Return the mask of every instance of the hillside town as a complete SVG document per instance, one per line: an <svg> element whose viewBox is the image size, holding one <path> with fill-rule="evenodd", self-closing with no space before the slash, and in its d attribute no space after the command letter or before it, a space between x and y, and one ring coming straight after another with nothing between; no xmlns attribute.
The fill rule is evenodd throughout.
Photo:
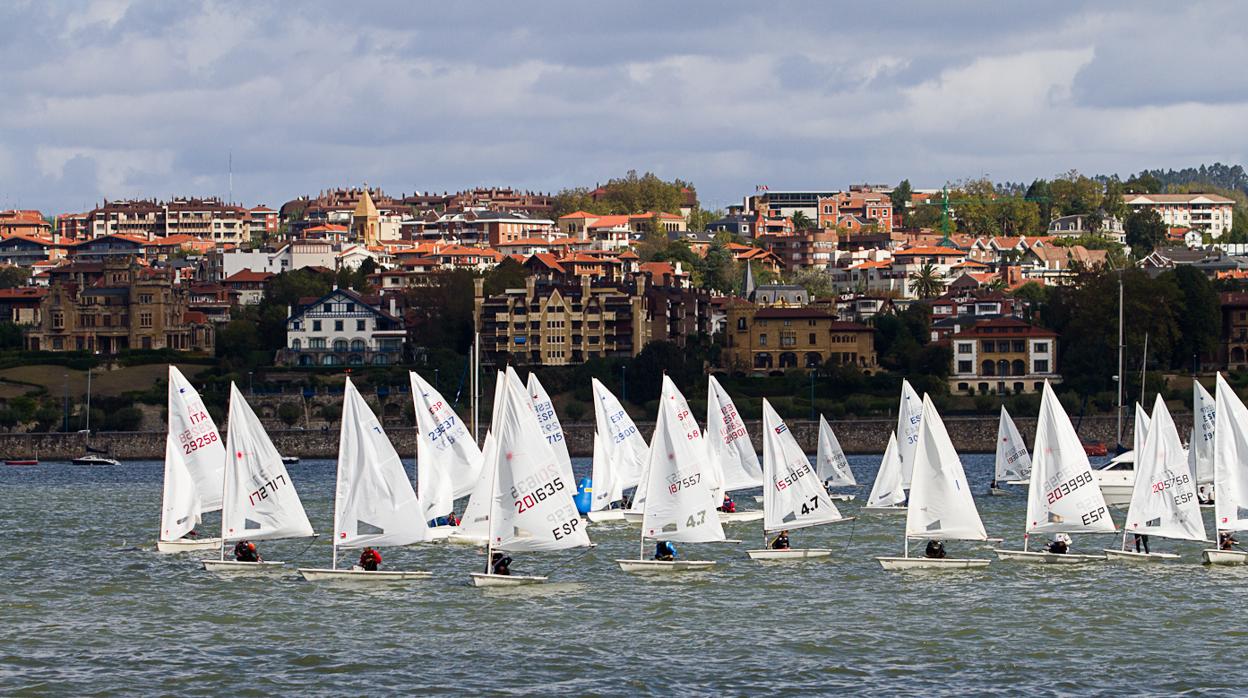
<svg viewBox="0 0 1248 698"><path fill-rule="evenodd" d="M637 358L650 344L665 343L702 361L702 370L742 377L853 370L866 376L887 371L933 375L948 395L1023 395L1078 371L1077 345L1065 339L1051 307L1100 277L1153 279L1182 269L1201 278L1206 296L1216 288L1214 322L1190 355L1176 331L1154 333L1154 368L1201 371L1242 369L1248 349L1247 293L1238 289L1248 275L1243 197L1218 187L1166 186L1163 173L1143 173L1125 182L1074 175L1026 187L974 181L933 189L868 184L786 191L761 185L724 209L704 210L692 184L631 173L606 184L549 194L498 187L439 193L394 193L363 185L329 189L269 207L198 197L105 201L88 211L54 213L25 210L0 211L0 308L11 350L113 356L145 350L209 357L245 356L248 372L270 366L310 372L413 364L437 349L464 355L478 333L483 365L549 368ZM1108 387L1079 386L1085 395Z"/></svg>

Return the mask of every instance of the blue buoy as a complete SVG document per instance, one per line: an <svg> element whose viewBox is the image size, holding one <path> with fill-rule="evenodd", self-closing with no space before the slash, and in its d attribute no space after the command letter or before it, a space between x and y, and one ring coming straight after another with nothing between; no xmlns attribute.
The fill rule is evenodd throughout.
<svg viewBox="0 0 1248 698"><path fill-rule="evenodd" d="M592 499L593 487L591 478L585 477L578 482L578 490L574 500L580 514L586 514L590 509L592 505Z"/></svg>

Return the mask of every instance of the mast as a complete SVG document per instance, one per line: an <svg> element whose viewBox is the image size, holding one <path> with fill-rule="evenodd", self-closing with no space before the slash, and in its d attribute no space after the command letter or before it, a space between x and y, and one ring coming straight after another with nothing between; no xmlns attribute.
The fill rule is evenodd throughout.
<svg viewBox="0 0 1248 698"><path fill-rule="evenodd" d="M495 522L497 487L498 461L496 449L495 463L489 465L492 469L489 507L487 541L487 548L486 575L493 574L493 567L492 563Z"/></svg>
<svg viewBox="0 0 1248 698"><path fill-rule="evenodd" d="M226 523L228 519L228 514L227 507L229 502L228 495L229 472L223 472L222 483L221 537L221 545L219 550L220 556L220 560L224 561L226 541ZM232 418L232 409L228 409L233 406L233 394L231 391L230 404L227 408L227 426L232 431L235 427ZM227 469L232 467L231 449L227 449L226 460L225 465Z"/></svg>
<svg viewBox="0 0 1248 698"><path fill-rule="evenodd" d="M1142 404L1146 404L1145 399L1147 365L1148 340L1149 338L1148 332L1146 332L1144 342L1144 347L1141 374L1141 385L1140 400Z"/></svg>
<svg viewBox="0 0 1248 698"><path fill-rule="evenodd" d="M90 366L87 370L87 384L86 403L85 407L86 413L86 420L85 429L87 433L87 440L89 445L90 429L90 406L91 384L91 369Z"/></svg>
<svg viewBox="0 0 1248 698"><path fill-rule="evenodd" d="M1117 387L1118 397L1117 420L1117 446L1120 451L1122 444L1124 380L1123 374L1124 362L1124 323L1123 300L1123 286L1122 273L1120 269L1119 282L1119 299L1118 374Z"/></svg>
<svg viewBox="0 0 1248 698"><path fill-rule="evenodd" d="M471 383L472 401L472 423L474 442L479 443L479 408L480 386L480 335L479 331L474 331L474 341L471 353L473 357L472 379Z"/></svg>

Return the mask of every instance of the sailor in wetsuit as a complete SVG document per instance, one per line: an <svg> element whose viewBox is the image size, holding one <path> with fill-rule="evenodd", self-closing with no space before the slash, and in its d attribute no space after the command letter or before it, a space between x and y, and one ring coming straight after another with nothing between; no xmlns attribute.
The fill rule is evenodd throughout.
<svg viewBox="0 0 1248 698"><path fill-rule="evenodd" d="M938 540L929 540L926 546L924 555L926 558L939 559L944 559L947 555L943 542Z"/></svg>
<svg viewBox="0 0 1248 698"><path fill-rule="evenodd" d="M366 571L377 571L382 561L382 557L378 551L370 547L366 547L362 553L359 560L359 566Z"/></svg>
<svg viewBox="0 0 1248 698"><path fill-rule="evenodd" d="M497 575L510 575L510 563L513 561L511 557L499 552L494 552L490 562L490 573Z"/></svg>
<svg viewBox="0 0 1248 698"><path fill-rule="evenodd" d="M782 530L779 534L772 542L770 547L774 550L786 550L790 549L790 542L788 532L787 530Z"/></svg>
<svg viewBox="0 0 1248 698"><path fill-rule="evenodd" d="M1057 554L1065 554L1069 552L1071 541L1070 537L1064 533L1058 533L1046 548L1047 552Z"/></svg>
<svg viewBox="0 0 1248 698"><path fill-rule="evenodd" d="M234 548L235 561L244 562L256 563L262 560L254 543L246 540L242 540L237 542Z"/></svg>
<svg viewBox="0 0 1248 698"><path fill-rule="evenodd" d="M673 561L677 556L677 552L674 546L668 541L660 541L656 543L654 559L661 561Z"/></svg>

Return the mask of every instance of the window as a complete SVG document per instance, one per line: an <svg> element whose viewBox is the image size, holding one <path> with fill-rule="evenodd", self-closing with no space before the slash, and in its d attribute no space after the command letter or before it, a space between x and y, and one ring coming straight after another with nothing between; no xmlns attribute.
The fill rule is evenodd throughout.
<svg viewBox="0 0 1248 698"><path fill-rule="evenodd" d="M1025 340L1013 340L1012 345L1012 351L1016 353L1021 353L1026 351Z"/></svg>
<svg viewBox="0 0 1248 698"><path fill-rule="evenodd" d="M809 341L808 339L809 344L814 345L817 341L817 337L816 333L809 333Z"/></svg>
<svg viewBox="0 0 1248 698"><path fill-rule="evenodd" d="M338 332L343 331L344 327L344 320L334 320L334 330Z"/></svg>
<svg viewBox="0 0 1248 698"><path fill-rule="evenodd" d="M987 353L996 352L995 342L990 340L986 340L982 342L983 346L983 352Z"/></svg>
<svg viewBox="0 0 1248 698"><path fill-rule="evenodd" d="M327 340L324 338L309 338L309 349L325 349L327 346Z"/></svg>
<svg viewBox="0 0 1248 698"><path fill-rule="evenodd" d="M360 319L362 320L357 320L356 325L356 329L361 332L366 331L366 320Z"/></svg>
<svg viewBox="0 0 1248 698"><path fill-rule="evenodd" d="M958 373L963 374L971 373L973 370L973 362L968 360L958 361ZM961 389L965 389L964 387Z"/></svg>
<svg viewBox="0 0 1248 698"><path fill-rule="evenodd" d="M1034 361L1034 368L1036 373L1044 374L1049 372L1049 364L1048 360L1043 359L1039 359Z"/></svg>
<svg viewBox="0 0 1248 698"><path fill-rule="evenodd" d="M153 320L152 313L148 312L141 312L139 316L139 323L140 327L144 327L148 328L152 327Z"/></svg>
<svg viewBox="0 0 1248 698"><path fill-rule="evenodd" d="M64 329L64 314L61 312L53 312L52 317L52 327L55 329Z"/></svg>
<svg viewBox="0 0 1248 698"><path fill-rule="evenodd" d="M796 337L790 334L786 334L781 336L781 346L788 347L792 347L796 345Z"/></svg>
<svg viewBox="0 0 1248 698"><path fill-rule="evenodd" d="M148 304L152 303L153 298L151 294L139 294L139 304Z"/></svg>
<svg viewBox="0 0 1248 698"><path fill-rule="evenodd" d="M746 318L742 317L737 319L737 328L739 331L743 331L747 329L747 323Z"/></svg>
<svg viewBox="0 0 1248 698"><path fill-rule="evenodd" d="M292 322L292 330L298 331L301 327L301 322L297 320Z"/></svg>
<svg viewBox="0 0 1248 698"><path fill-rule="evenodd" d="M762 332L759 336L759 346L766 347L767 345L767 334Z"/></svg>
<svg viewBox="0 0 1248 698"><path fill-rule="evenodd" d="M346 303L346 312L351 313L351 312L355 312L355 304L353 303Z"/></svg>
<svg viewBox="0 0 1248 698"><path fill-rule="evenodd" d="M1037 342L1033 345L1035 353L1048 353L1048 342Z"/></svg>
<svg viewBox="0 0 1248 698"><path fill-rule="evenodd" d="M958 342L958 354L969 354L973 353L973 344L970 342Z"/></svg>
<svg viewBox="0 0 1248 698"><path fill-rule="evenodd" d="M312 325L312 331L317 332L322 331L322 321L318 320L313 320Z"/></svg>

